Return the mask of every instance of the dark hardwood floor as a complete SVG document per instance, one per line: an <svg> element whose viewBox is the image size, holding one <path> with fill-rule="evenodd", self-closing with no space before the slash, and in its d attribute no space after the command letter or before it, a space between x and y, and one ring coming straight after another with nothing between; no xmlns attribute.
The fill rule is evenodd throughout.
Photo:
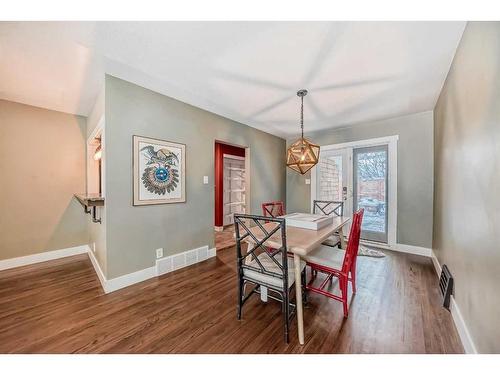
<svg viewBox="0 0 500 375"><path fill-rule="evenodd" d="M436 285L437 280L430 259L387 251L385 258L358 257L358 292L351 302L349 319L343 320L342 304L318 295L310 295L309 304L304 311L306 341L304 347L298 344L295 319L292 324L290 345L283 342L280 308L277 302L262 303L256 295L244 307L242 322L236 320L235 248L217 251L217 258L105 295L102 290L87 255L83 255L0 272L0 353L462 353L463 349L449 312L440 307L440 298Z"/></svg>

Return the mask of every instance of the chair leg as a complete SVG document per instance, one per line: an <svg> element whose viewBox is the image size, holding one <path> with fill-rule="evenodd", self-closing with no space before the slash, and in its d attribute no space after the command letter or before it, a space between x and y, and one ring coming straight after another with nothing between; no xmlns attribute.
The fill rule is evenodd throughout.
<svg viewBox="0 0 500 375"><path fill-rule="evenodd" d="M352 293L355 294L356 294L356 263L354 262L352 266L351 273Z"/></svg>
<svg viewBox="0 0 500 375"><path fill-rule="evenodd" d="M289 295L288 291L284 291L283 296L283 305L284 335L284 340L287 345L289 342Z"/></svg>
<svg viewBox="0 0 500 375"><path fill-rule="evenodd" d="M347 289L348 283L348 278L346 277L340 277L339 280L339 284L341 291L343 307L344 317L347 318L348 316L348 287Z"/></svg>
<svg viewBox="0 0 500 375"><path fill-rule="evenodd" d="M240 278L239 280L238 291L238 301L237 316L237 320L241 320L242 310L243 301L244 295L244 286L245 282Z"/></svg>

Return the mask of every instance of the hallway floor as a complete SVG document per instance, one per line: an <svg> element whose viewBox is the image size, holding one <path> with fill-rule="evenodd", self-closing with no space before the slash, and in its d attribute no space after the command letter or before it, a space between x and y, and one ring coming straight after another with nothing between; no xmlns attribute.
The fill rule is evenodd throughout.
<svg viewBox="0 0 500 375"><path fill-rule="evenodd" d="M236 240L235 242L234 231L234 225L230 225L225 227L224 227L223 231L215 231L215 246L217 251L225 249L230 247L235 246Z"/></svg>

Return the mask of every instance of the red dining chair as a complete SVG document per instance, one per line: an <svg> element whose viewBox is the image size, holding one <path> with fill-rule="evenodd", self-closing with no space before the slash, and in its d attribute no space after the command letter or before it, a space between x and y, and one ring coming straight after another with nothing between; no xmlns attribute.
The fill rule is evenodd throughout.
<svg viewBox="0 0 500 375"><path fill-rule="evenodd" d="M306 256L304 259L311 269L311 279L306 286L306 290L323 295L343 303L344 316L348 318L348 282L351 281L352 287L352 294L356 294L356 263L358 251L362 221L364 209L361 209L354 213L348 243L346 250L337 249L323 245ZM325 288L331 279L336 276L339 280L339 284L341 295L339 296L331 293ZM319 287L312 286L315 280L318 272L326 274L326 278Z"/></svg>
<svg viewBox="0 0 500 375"><path fill-rule="evenodd" d="M285 213L284 209L284 205L282 201L271 201L273 202L268 202L262 203L261 207L262 205L263 216L268 217L275 218L281 216L283 216Z"/></svg>

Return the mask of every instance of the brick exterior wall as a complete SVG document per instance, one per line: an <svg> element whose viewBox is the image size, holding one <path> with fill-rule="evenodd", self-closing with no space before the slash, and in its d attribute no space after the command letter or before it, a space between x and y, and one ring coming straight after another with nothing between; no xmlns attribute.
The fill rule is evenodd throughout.
<svg viewBox="0 0 500 375"><path fill-rule="evenodd" d="M322 158L319 163L319 171L321 176L319 184L319 200L341 200L342 196L342 174L340 169L334 159L326 158Z"/></svg>

